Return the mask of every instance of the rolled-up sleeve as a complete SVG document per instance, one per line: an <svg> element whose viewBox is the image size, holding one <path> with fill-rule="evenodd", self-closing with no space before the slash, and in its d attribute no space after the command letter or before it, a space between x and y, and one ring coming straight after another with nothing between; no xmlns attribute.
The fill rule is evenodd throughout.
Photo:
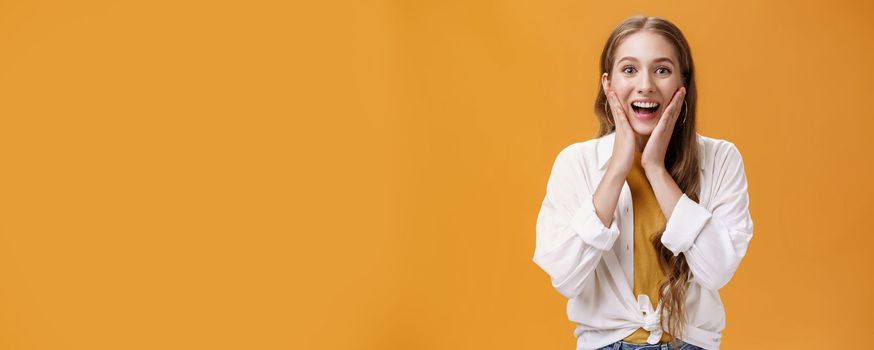
<svg viewBox="0 0 874 350"><path fill-rule="evenodd" d="M617 224L619 218L614 218L610 227L606 227L597 215L595 211L593 194L589 188L597 188L589 183L589 175L582 166L581 155L573 151L571 146L561 151L556 159L548 180L546 194L536 221L536 246L533 261L550 276L553 287L561 294L568 298L577 297L600 260L603 252L610 249L620 233Z"/></svg>
<svg viewBox="0 0 874 350"><path fill-rule="evenodd" d="M693 275L693 279L708 289L717 290L723 287L733 276L746 252L753 235L753 225L749 209L749 199L747 181L741 155L734 144L727 142L725 152L718 156L717 163L722 165L713 175L714 186L712 190L711 211L682 194L667 222L661 241L676 256L683 253Z"/></svg>

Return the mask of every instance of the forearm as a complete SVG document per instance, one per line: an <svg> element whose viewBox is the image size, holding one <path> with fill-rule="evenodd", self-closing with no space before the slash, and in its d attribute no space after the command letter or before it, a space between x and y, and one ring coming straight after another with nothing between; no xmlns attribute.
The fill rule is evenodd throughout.
<svg viewBox="0 0 874 350"><path fill-rule="evenodd" d="M664 167L655 167L651 168L646 168L646 175L653 190L659 204L664 214L666 220L671 218L672 212L683 193L670 174Z"/></svg>
<svg viewBox="0 0 874 350"><path fill-rule="evenodd" d="M625 181L625 176L617 173L608 168L593 195L596 214L603 223L605 227L610 227L612 224L614 212L617 206L620 193Z"/></svg>

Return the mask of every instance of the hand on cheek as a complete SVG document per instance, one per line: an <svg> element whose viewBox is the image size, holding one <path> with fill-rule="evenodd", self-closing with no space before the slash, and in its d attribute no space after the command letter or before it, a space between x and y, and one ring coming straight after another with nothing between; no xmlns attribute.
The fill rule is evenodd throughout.
<svg viewBox="0 0 874 350"><path fill-rule="evenodd" d="M645 168L656 168L663 169L665 154L680 112L684 107L685 87L680 87L675 93L662 115L648 140L641 157L641 165Z"/></svg>
<svg viewBox="0 0 874 350"><path fill-rule="evenodd" d="M606 96L611 107L613 119L615 126L615 135L612 155L609 167L623 178L629 173L634 161L634 155L637 148L637 139L627 117L626 110L614 90L606 90Z"/></svg>

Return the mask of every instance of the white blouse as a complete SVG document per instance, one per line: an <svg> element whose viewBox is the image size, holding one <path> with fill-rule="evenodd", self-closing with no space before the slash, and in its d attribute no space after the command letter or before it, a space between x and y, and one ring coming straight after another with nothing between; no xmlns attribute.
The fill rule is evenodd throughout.
<svg viewBox="0 0 874 350"><path fill-rule="evenodd" d="M626 180L621 190L611 227L606 228L594 210L593 194L606 170L607 162L612 155L615 131L602 137L572 144L560 151L555 160L547 183L545 196L536 223L536 245L533 261L549 275L553 287L569 300L567 306L568 318L576 323L577 350L596 349L623 339L642 327L651 332L649 343L656 343L663 330L658 321L662 303L653 307L645 294L633 296L633 209L630 189ZM746 253L753 231L745 173L741 154L732 142L698 135L701 179L700 205L683 193L668 219L661 242L676 255L684 254L692 275L685 302L686 326L683 341L707 349L718 349L725 324L725 314L718 290L730 280Z"/></svg>

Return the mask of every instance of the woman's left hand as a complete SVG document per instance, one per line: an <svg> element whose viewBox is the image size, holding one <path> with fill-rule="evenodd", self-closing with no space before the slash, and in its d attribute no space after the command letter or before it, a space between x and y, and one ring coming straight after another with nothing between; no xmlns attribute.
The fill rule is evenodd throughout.
<svg viewBox="0 0 874 350"><path fill-rule="evenodd" d="M662 116L648 139L641 156L641 166L645 169L653 170L666 168L664 162L666 151L672 135L673 130L683 104L686 90L684 86L677 90L669 104L665 109Z"/></svg>

